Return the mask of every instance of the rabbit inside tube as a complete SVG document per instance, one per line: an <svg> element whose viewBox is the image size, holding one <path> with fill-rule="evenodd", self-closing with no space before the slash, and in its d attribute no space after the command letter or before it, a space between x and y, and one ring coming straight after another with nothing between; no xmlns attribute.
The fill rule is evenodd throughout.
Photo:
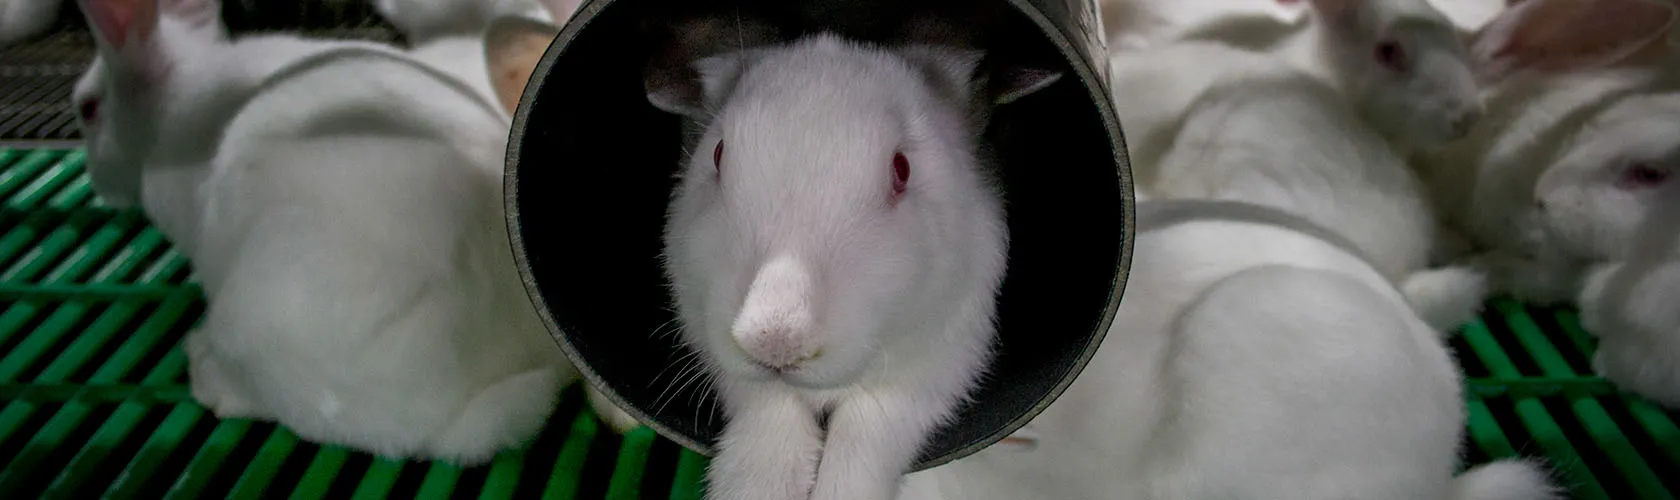
<svg viewBox="0 0 1680 500"><path fill-rule="evenodd" d="M648 97L658 108L687 117L696 128L668 214L664 256L687 348L698 351L717 386L728 419L708 474L708 499L892 500L902 476L930 434L947 420L983 372L991 355L996 295L1004 274L1008 240L1000 195L978 147L980 129L974 118L993 102L1007 102L1057 81L1059 72L989 81L976 78L981 52L934 45L872 46L821 33L784 44L728 52L692 62L696 79L649 79Z"/></svg>

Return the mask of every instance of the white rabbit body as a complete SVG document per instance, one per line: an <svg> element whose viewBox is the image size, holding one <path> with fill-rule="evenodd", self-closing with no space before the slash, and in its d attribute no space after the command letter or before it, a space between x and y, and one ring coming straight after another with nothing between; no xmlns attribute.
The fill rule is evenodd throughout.
<svg viewBox="0 0 1680 500"><path fill-rule="evenodd" d="M1583 4L1566 0L1529 0L1501 13L1478 34L1473 47L1477 69L1490 84L1487 121L1462 142L1422 156L1416 163L1445 221L1468 242L1463 252L1480 253L1468 261L1487 269L1494 290L1539 303L1570 300L1579 289L1582 269L1587 259L1610 257L1604 254L1590 255L1549 242L1541 225L1534 191L1541 175L1561 162L1589 161L1582 155L1614 158L1625 141L1618 137L1600 134L1594 141L1585 139L1597 123L1612 124L1596 117L1630 97L1677 88L1660 42L1675 17L1673 6L1639 0L1602 0L1614 4L1588 10ZM1547 30L1564 20L1584 26L1577 30Z"/></svg>
<svg viewBox="0 0 1680 500"><path fill-rule="evenodd" d="M1004 272L1007 240L1001 204L978 155L970 95L995 88L970 80L980 53L924 45L885 49L856 44L825 33L779 46L711 56L697 61L698 82L649 80L649 99L662 109L688 116L703 128L681 172L666 231L666 260L687 347L697 350L717 384L728 420L708 475L708 499L888 500L894 497L902 474L933 430L943 424L981 375L990 356L996 294ZM1060 74L1041 74L1038 81L1019 80L1029 92L1054 81ZM1011 100L1025 91L1006 87L996 99ZM817 422L827 413L826 433Z"/></svg>
<svg viewBox="0 0 1680 500"><path fill-rule="evenodd" d="M500 159L505 148L506 126L492 105L441 74L380 45L311 41L272 35L228 41L157 16L154 0L83 0L102 52L77 92L79 102L96 104L87 131L101 147L89 158L93 173L134 169L134 186L105 184L138 200L153 220L192 260L209 301L206 320L185 341L194 396L219 416L276 420L310 441L347 445L388 456L442 458L472 465L537 434L563 384L577 377L537 318L513 268L501 214Z"/></svg>
<svg viewBox="0 0 1680 500"><path fill-rule="evenodd" d="M1567 154L1560 154L1536 183L1537 222L1542 230L1544 246L1585 262L1598 262L1585 273L1584 285L1577 296L1584 328L1601 338L1594 361L1595 370L1622 387L1669 406L1680 407L1680 313L1680 247L1680 176L1680 124L1680 92L1626 97L1597 113L1565 141Z"/></svg>
<svg viewBox="0 0 1680 500"><path fill-rule="evenodd" d="M1231 214L1265 209L1226 202L1174 200L1140 204L1133 266L1127 282L1130 292L1120 305L1104 343L1080 377L1030 425L1038 437L1031 451L988 449L946 465L910 475L903 500L968 500L1053 498L1161 500L1215 498L1292 499L1551 499L1544 471L1522 463L1495 463L1453 479L1464 413L1458 372L1444 346L1383 276L1348 249L1286 224ZM1188 204L1189 209L1158 210L1165 204Z"/></svg>
<svg viewBox="0 0 1680 500"><path fill-rule="evenodd" d="M1680 315L1674 305L1680 296L1680 257L1656 261L1614 262L1595 266L1588 272L1583 290L1578 299L1581 325L1600 339L1593 361L1594 370L1620 387L1672 408L1680 408Z"/></svg>
<svg viewBox="0 0 1680 500"><path fill-rule="evenodd" d="M0 0L0 48L10 46L42 34L52 27L57 20L62 4L62 0Z"/></svg>
<svg viewBox="0 0 1680 500"><path fill-rule="evenodd" d="M568 15L582 4L584 0L374 0L374 9L406 36L411 44L418 46L440 37L466 33L477 33L499 15L523 15L536 20L563 23Z"/></svg>
<svg viewBox="0 0 1680 500"><path fill-rule="evenodd" d="M1310 16L1292 25L1254 16L1221 18L1188 28L1177 41L1140 50L1112 51L1109 71L1117 112L1125 126L1136 179L1143 189L1154 189L1157 163L1178 134L1184 112L1209 89L1258 72L1263 79L1284 65L1312 76L1336 89L1347 103L1403 156L1416 149L1435 147L1463 136L1479 117L1482 104L1453 22L1422 0L1311 0Z"/></svg>
<svg viewBox="0 0 1680 500"><path fill-rule="evenodd" d="M1187 41L1150 49L1154 70L1206 72L1205 68L1191 68L1218 60L1225 76L1199 89L1173 127L1176 136L1156 161L1150 193L1167 198L1202 198L1241 201L1273 207L1304 217L1350 240L1386 278L1404 284L1407 296L1432 327L1446 332L1474 317L1485 294L1482 276L1467 268L1426 269L1437 227L1427 197L1416 175L1388 142L1350 109L1335 88L1266 54L1243 50L1219 43ZM1144 101L1143 95L1121 100Z"/></svg>

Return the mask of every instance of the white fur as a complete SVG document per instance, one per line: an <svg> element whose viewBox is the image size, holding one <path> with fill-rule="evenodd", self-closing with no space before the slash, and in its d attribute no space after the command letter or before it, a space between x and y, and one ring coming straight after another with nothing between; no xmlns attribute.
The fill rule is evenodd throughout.
<svg viewBox="0 0 1680 500"><path fill-rule="evenodd" d="M382 45L304 40L284 35L247 36L231 42L211 31L186 29L166 16L153 36L115 47L105 43L76 99L100 99L102 114L91 127L90 172L132 172L96 183L98 191L133 196L161 230L191 258L209 300L206 319L186 340L194 396L219 416L275 420L307 440L350 446L392 457L439 458L475 465L539 432L562 385L577 376L548 336L516 276L501 215L501 164L507 127L492 105L449 78ZM86 0L84 12L114 7L99 0Z"/></svg>
<svg viewBox="0 0 1680 500"><path fill-rule="evenodd" d="M1113 50L1127 50L1141 48L1175 38L1187 31L1198 30L1209 24L1222 24L1235 29L1256 28L1262 33L1275 33L1279 26L1297 26L1305 17L1306 2L1287 4L1273 0L1100 0L1099 5L1105 39ZM1429 4L1448 17L1457 28L1463 31L1473 31L1483 25L1504 6L1504 0L1431 0ZM1275 26L1268 28L1263 21L1268 21ZM1227 33L1240 38L1243 33Z"/></svg>
<svg viewBox="0 0 1680 500"><path fill-rule="evenodd" d="M698 351L718 385L728 419L708 476L708 499L799 499L824 500L888 500L895 496L900 477L934 428L942 425L977 380L990 356L995 296L1003 275L1008 242L999 197L981 169L967 109L968 77L979 54L927 47L882 50L819 34L787 45L709 57L698 62L704 102L687 104L668 98L673 94L650 88L650 99L663 108L695 117L704 129L681 172L665 236L667 266L688 347ZM910 166L906 191L893 201L894 152L903 152ZM720 139L724 143L721 168L714 166L713 152ZM817 427L817 413L829 412L826 436Z"/></svg>
<svg viewBox="0 0 1680 500"><path fill-rule="evenodd" d="M1578 301L1582 326L1600 339L1593 361L1595 371L1625 389L1672 408L1680 408L1680 314L1674 304L1680 293L1680 258L1632 264L1621 262L1597 266L1588 274Z"/></svg>
<svg viewBox="0 0 1680 500"><path fill-rule="evenodd" d="M1439 146L1463 136L1483 112L1464 47L1451 20L1422 0L1314 0L1294 19L1230 12L1182 27L1170 40L1143 50L1115 50L1110 55L1110 77L1117 109L1126 128L1140 184L1148 187L1154 180L1153 166L1177 132L1180 115L1204 92L1257 70L1265 72L1286 64L1334 87L1357 112L1403 154ZM1378 44L1393 44L1405 52L1406 66L1399 68L1384 67L1375 56ZM1259 52L1273 57L1262 59L1244 53L1223 58L1218 52L1191 49L1188 53L1170 46L1186 42L1227 46L1224 53Z"/></svg>
<svg viewBox="0 0 1680 500"><path fill-rule="evenodd" d="M1138 235L1128 289L1148 292L1127 294L1097 355L1070 388L1030 424L1039 437L1032 451L988 449L947 465L910 475L903 500L973 500L1039 498L1120 498L1146 500L1225 498L1282 499L1334 499L1488 498L1471 494L1508 486L1512 492L1550 492L1544 473L1529 466L1494 464L1453 479L1464 415L1459 375L1442 341L1409 308L1399 292L1360 258L1326 242L1280 226L1210 219L1147 230ZM1511 498L1554 498L1549 493Z"/></svg>
<svg viewBox="0 0 1680 500"><path fill-rule="evenodd" d="M1182 116L1176 117L1175 133L1154 166L1155 177L1146 189L1161 197L1222 199L1270 206L1299 215L1344 237L1366 254L1383 275L1398 283L1427 268L1436 225L1421 183L1393 146L1350 109L1334 88L1269 56L1211 42L1182 42L1150 50L1151 71L1207 71L1188 67L1216 60L1227 75L1189 98ZM1473 318L1480 302L1484 279L1478 273L1442 271L1404 288L1427 320L1439 330L1449 331ZM1143 95L1124 100L1144 102Z"/></svg>
<svg viewBox="0 0 1680 500"><path fill-rule="evenodd" d="M0 0L0 47L7 47L30 39L43 34L52 27L55 22L62 4L61 0Z"/></svg>
<svg viewBox="0 0 1680 500"><path fill-rule="evenodd" d="M1619 166L1626 155L1653 154L1652 148L1674 147L1637 126L1650 125L1654 131L1674 128L1662 121L1673 114L1661 106L1645 109L1638 96L1676 87L1667 58L1626 61L1636 48L1661 35L1648 18L1662 19L1662 4L1640 3L1645 9L1575 10L1549 7L1566 1L1531 0L1501 13L1478 34L1473 50L1478 71L1488 83L1488 117L1466 140L1420 157L1416 163L1449 229L1465 237L1470 256L1463 261L1487 271L1493 291L1537 303L1571 300L1580 288L1585 263L1613 252L1610 248L1586 248L1551 237L1535 192L1544 172L1558 171L1547 184L1603 190L1608 169L1589 176L1582 172ZM1512 50L1507 44L1512 32L1530 23L1556 23L1555 16L1590 16L1602 13L1625 13L1632 18L1582 19L1583 30L1548 31L1549 38L1526 38ZM1620 219L1599 217L1603 223L1590 230L1576 223L1572 229L1553 224L1552 229L1597 240L1584 233L1626 231L1626 206ZM1557 190L1555 205L1572 205L1576 190ZM1588 54L1561 61L1554 54ZM1601 198L1606 204L1619 197L1610 192ZM1584 176L1581 180L1565 182L1564 178Z"/></svg>
<svg viewBox="0 0 1680 500"><path fill-rule="evenodd" d="M439 38L464 35L475 36L496 17L504 15L516 15L561 25L585 0L374 0L374 9L394 26L405 34L413 46L423 46Z"/></svg>
<svg viewBox="0 0 1680 500"><path fill-rule="evenodd" d="M1680 117L1680 92L1628 97L1598 113L1569 138L1563 155L1538 179L1535 192L1544 247L1584 261L1601 262L1586 271L1578 298L1583 326L1602 339L1593 362L1596 371L1624 388L1670 406L1680 406L1680 318L1674 305L1680 294L1680 240L1674 229L1680 226L1680 176L1680 143L1674 121Z"/></svg>

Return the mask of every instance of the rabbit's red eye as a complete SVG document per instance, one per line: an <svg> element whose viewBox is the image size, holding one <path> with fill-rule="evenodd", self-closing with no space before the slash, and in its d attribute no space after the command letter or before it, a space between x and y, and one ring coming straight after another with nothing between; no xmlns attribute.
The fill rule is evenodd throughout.
<svg viewBox="0 0 1680 500"><path fill-rule="evenodd" d="M78 111L83 122L92 122L98 117L99 105L98 100L94 99L90 99L80 103Z"/></svg>
<svg viewBox="0 0 1680 500"><path fill-rule="evenodd" d="M721 161L724 150L724 144L722 140L719 140L714 148L713 155L714 165L715 169L721 171Z"/></svg>
<svg viewBox="0 0 1680 500"><path fill-rule="evenodd" d="M1409 63L1407 54L1404 48L1400 43L1393 41L1384 41L1379 43L1375 46L1373 54L1375 59L1383 66L1393 71L1400 72L1406 71Z"/></svg>
<svg viewBox="0 0 1680 500"><path fill-rule="evenodd" d="M1623 171L1619 184L1627 188L1645 188L1659 185L1666 181L1669 175L1668 171L1643 164L1636 164Z"/></svg>
<svg viewBox="0 0 1680 500"><path fill-rule="evenodd" d="M892 191L895 198L903 194L907 188L908 178L910 171L910 165L907 159L903 153L899 152L893 158L892 163L894 175L892 187Z"/></svg>

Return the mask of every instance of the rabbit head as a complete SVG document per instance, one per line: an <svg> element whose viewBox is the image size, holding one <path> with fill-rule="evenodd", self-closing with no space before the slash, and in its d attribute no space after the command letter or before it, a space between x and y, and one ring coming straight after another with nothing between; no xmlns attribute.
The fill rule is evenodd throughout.
<svg viewBox="0 0 1680 500"><path fill-rule="evenodd" d="M1321 29L1326 59L1346 92L1361 105L1363 114L1375 128L1405 148L1432 148L1462 138L1480 118L1484 109L1460 34L1451 20L1424 0L1310 0Z"/></svg>
<svg viewBox="0 0 1680 500"><path fill-rule="evenodd" d="M115 206L130 206L139 202L141 166L158 142L167 100L172 96L167 87L178 66L188 63L195 48L225 38L225 30L219 21L219 3L211 0L110 0L80 0L81 9L94 33L99 50L72 90L72 104L88 150L87 170L94 188L105 201Z"/></svg>
<svg viewBox="0 0 1680 500"><path fill-rule="evenodd" d="M680 183L668 212L665 259L687 343L705 356L715 373L740 380L777 380L810 390L850 385L891 351L896 363L918 363L904 357L979 356L980 352L941 354L930 348L985 350L985 342L952 345L951 332L967 328L989 335L995 296L1003 275L1007 241L1000 200L976 159L979 134L970 113L980 95L994 100L1019 97L1022 89L1042 88L1060 74L1007 80L1007 84L986 86L974 79L980 52L924 45L886 49L861 45L829 35L818 35L784 46L752 49L702 58L692 65L699 78L687 82L649 76L648 97L657 107L698 121L703 130L680 172Z"/></svg>
<svg viewBox="0 0 1680 500"><path fill-rule="evenodd" d="M1641 223L1651 210L1680 191L1666 187L1680 182L1680 121L1680 92L1630 97L1609 107L1585 124L1563 148L1563 152L1538 180L1534 193L1537 212L1550 242L1581 258L1602 260L1623 258L1641 232Z"/></svg>

